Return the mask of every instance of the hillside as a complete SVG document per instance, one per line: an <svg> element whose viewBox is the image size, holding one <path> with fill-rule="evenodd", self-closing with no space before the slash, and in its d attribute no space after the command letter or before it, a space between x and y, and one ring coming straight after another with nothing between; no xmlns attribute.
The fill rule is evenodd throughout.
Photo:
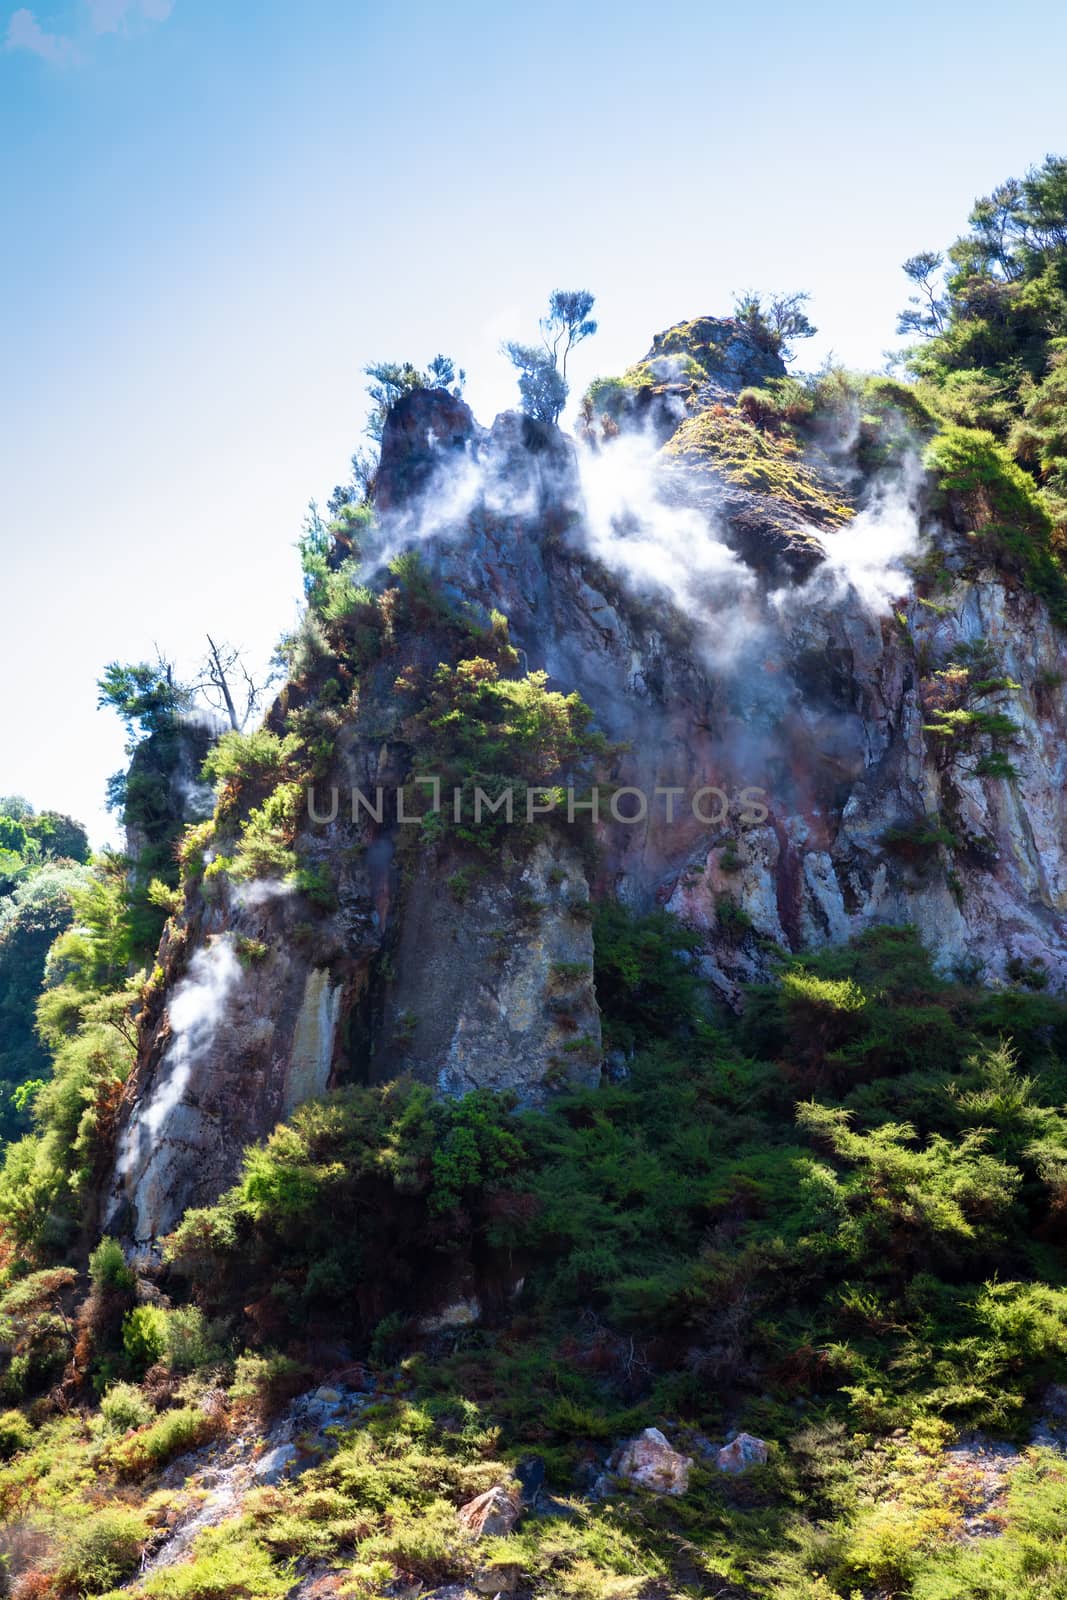
<svg viewBox="0 0 1067 1600"><path fill-rule="evenodd" d="M382 403L380 457L301 540L306 611L280 649L286 675L260 726L217 733L152 668L110 668L103 696L131 725L126 859L62 866L63 906L33 921L24 889L0 913L0 963L16 915L34 936L10 1028L51 1063L0 1172L0 1516L12 1595L522 1597L557 1600L693 1595L940 1600L1067 1594L1067 1109L1067 604L1063 352L1067 347L1067 163L1052 160L983 202L947 256L908 263L918 299L903 321L919 339L904 374L789 373L787 337L757 299L664 330L629 370L591 385L569 435L533 404L479 424L443 358Z"/></svg>

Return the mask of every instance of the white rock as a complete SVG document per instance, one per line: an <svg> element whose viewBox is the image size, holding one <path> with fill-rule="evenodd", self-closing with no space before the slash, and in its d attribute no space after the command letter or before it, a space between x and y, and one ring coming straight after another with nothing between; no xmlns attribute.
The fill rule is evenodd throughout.
<svg viewBox="0 0 1067 1600"><path fill-rule="evenodd" d="M764 1464L768 1460L769 1450L766 1442L743 1431L717 1452L717 1463L720 1471L736 1475L743 1473L752 1466Z"/></svg>
<svg viewBox="0 0 1067 1600"><path fill-rule="evenodd" d="M257 1461L253 1469L253 1475L260 1484L273 1485L281 1481L299 1458L296 1449L291 1445L282 1444L272 1449Z"/></svg>
<svg viewBox="0 0 1067 1600"><path fill-rule="evenodd" d="M656 1493L679 1496L687 1492L689 1470L693 1459L674 1451L661 1431L655 1428L648 1428L623 1446L616 1469L617 1475L626 1481Z"/></svg>

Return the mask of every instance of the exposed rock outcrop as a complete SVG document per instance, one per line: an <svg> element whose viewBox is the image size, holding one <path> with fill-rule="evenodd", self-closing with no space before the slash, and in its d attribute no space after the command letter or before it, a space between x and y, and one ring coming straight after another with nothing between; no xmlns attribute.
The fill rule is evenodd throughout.
<svg viewBox="0 0 1067 1600"><path fill-rule="evenodd" d="M508 1088L535 1105L562 1084L598 1081L602 1045L592 977L589 895L614 895L638 908L665 905L703 935L701 966L715 992L738 1006L743 982L767 976L772 952L844 940L874 923L914 922L941 967L1067 986L1067 649L1043 602L979 556L972 530L935 522L914 455L866 480L834 442L739 468L733 453L742 386L781 374L781 363L730 320L703 319L662 334L615 409L623 436L579 448L554 427L510 414L479 430L465 404L443 391L416 392L394 408L385 431L366 577L380 587L391 579L375 562L417 546L442 607L393 635L387 651L349 674L331 770L316 788L316 819L302 815L293 848L329 891L318 896L270 882L196 888L161 953L165 984L146 1009L139 1063L122 1105L109 1226L148 1242L234 1179L242 1150L300 1102L341 1080L379 1081L408 1070L444 1094ZM594 857L562 819L533 842L510 835L476 873L462 839L398 822L393 802L413 773L396 684L402 671L432 677L457 616L489 634L493 611L506 615L520 673L543 670L552 689L582 694L608 744ZM1011 762L980 731L964 753L931 731L945 663L966 653L1005 683ZM892 518L910 534L910 556L936 552L939 583L935 602L902 563L878 554ZM306 691L292 686L270 714L279 733ZM353 787L370 797L384 791L379 817L350 804ZM652 421L654 440L626 432Z"/></svg>

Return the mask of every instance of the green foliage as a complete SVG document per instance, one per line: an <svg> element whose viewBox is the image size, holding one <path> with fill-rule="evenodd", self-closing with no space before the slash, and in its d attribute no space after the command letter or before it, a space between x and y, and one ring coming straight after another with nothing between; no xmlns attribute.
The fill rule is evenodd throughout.
<svg viewBox="0 0 1067 1600"><path fill-rule="evenodd" d="M1007 712L987 702L1019 690L1019 684L997 673L991 653L984 640L967 647L958 646L955 659L921 682L922 703L931 720L923 724L923 730L931 736L937 758L946 765L967 754L976 756L973 771L980 776L1014 778L1017 774L1003 746L1015 744L1020 730Z"/></svg>
<svg viewBox="0 0 1067 1600"><path fill-rule="evenodd" d="M518 383L524 412L535 419L555 424L558 420L568 396L567 365L570 352L579 343L597 332L597 323L590 315L595 300L590 291L564 291L557 289L550 294L548 314L540 319L541 346L530 346L512 341L505 344L502 349L519 373Z"/></svg>
<svg viewBox="0 0 1067 1600"><path fill-rule="evenodd" d="M165 1358L169 1366L177 1372L190 1373L210 1366L219 1359L221 1348L202 1312L196 1306L179 1306L167 1310L164 1341Z"/></svg>
<svg viewBox="0 0 1067 1600"><path fill-rule="evenodd" d="M372 381L367 391L372 403L372 409L365 430L370 437L380 443L389 413L393 407L403 396L416 390L442 388L450 391L457 397L461 394L465 376L461 368L457 373L453 360L438 353L423 371L409 363L383 362L369 365L363 370Z"/></svg>
<svg viewBox="0 0 1067 1600"><path fill-rule="evenodd" d="M1035 590L1051 602L1061 622L1065 614L1059 566L1044 549L1047 532L1035 520L1034 507L1062 531L1067 525L1064 350L1067 337L1067 237L1062 226L1065 158L1050 156L1021 180L1010 180L976 202L969 219L970 229L949 249L946 281L939 289L935 277L945 262L940 254L927 251L904 266L915 283L922 284L925 312L906 312L900 330L920 333L926 341L911 352L913 370L920 375L923 395L950 424L996 436L1022 466L1028 488L1015 495L1001 483L999 516L1014 498L1016 511L1026 513L1013 552ZM1035 542L1036 554L1023 547Z"/></svg>
<svg viewBox="0 0 1067 1600"><path fill-rule="evenodd" d="M118 1381L110 1386L101 1399L100 1410L109 1431L114 1434L121 1435L145 1426L153 1419L154 1412L137 1385Z"/></svg>
<svg viewBox="0 0 1067 1600"><path fill-rule="evenodd" d="M725 892L716 897L716 919L719 930L728 936L736 939L744 936L752 926L752 920L741 904L732 894Z"/></svg>
<svg viewBox="0 0 1067 1600"><path fill-rule="evenodd" d="M30 1447L33 1440L33 1429L24 1415L18 1410L8 1410L0 1414L0 1460L7 1460L13 1455Z"/></svg>
<svg viewBox="0 0 1067 1600"><path fill-rule="evenodd" d="M567 400L568 387L551 356L541 347L528 345L515 341L507 341L502 350L517 371L519 392L524 413L535 420L551 423L557 422Z"/></svg>
<svg viewBox="0 0 1067 1600"><path fill-rule="evenodd" d="M268 1326L296 1327L312 1312L319 1317L342 1296L366 1337L388 1309L415 1308L431 1293L452 1252L470 1248L488 1233L493 1192L508 1187L511 1172L521 1164L522 1150L507 1101L480 1091L458 1102L437 1102L424 1086L401 1082L382 1089L346 1089L301 1108L262 1145L246 1152L241 1181L213 1208L188 1213L167 1246L168 1258L200 1284L206 1299L224 1311L266 1295ZM404 1256L418 1241L441 1251L436 1273L430 1260L417 1283L411 1282ZM362 1286L354 1302L346 1298L356 1283Z"/></svg>
<svg viewBox="0 0 1067 1600"><path fill-rule="evenodd" d="M577 790L589 781L607 748L604 737L591 728L592 712L576 692L566 695L547 689L547 674L538 670L518 679L504 676L498 662L479 655L451 665L442 661L428 683L415 673L402 674L395 687L417 703L402 729L421 767L440 779L446 803L452 791L459 788L462 823L456 824L452 805L447 803L438 821L475 845L488 849L498 843L503 829L516 838L523 834L527 786L556 787L568 779ZM480 821L474 821L477 789L496 802L507 787L513 789L513 825L509 826L505 811L482 810ZM408 803L412 815L417 805Z"/></svg>
<svg viewBox="0 0 1067 1600"><path fill-rule="evenodd" d="M1021 462L1035 473L1041 483L1043 503L1060 531L1067 529L1067 337L1050 341L1047 372L1040 382L1020 385L1020 397L1023 402L1022 415L1014 424L1009 440L1010 447Z"/></svg>
<svg viewBox="0 0 1067 1600"><path fill-rule="evenodd" d="M105 1235L89 1255L89 1275L93 1286L101 1290L119 1293L129 1293L134 1289L136 1282L135 1274L128 1264L122 1247L117 1240Z"/></svg>
<svg viewBox="0 0 1067 1600"><path fill-rule="evenodd" d="M953 851L959 843L958 839L936 814L928 814L920 818L892 825L883 832L880 840L886 849L899 858L921 868L933 863L941 849Z"/></svg>
<svg viewBox="0 0 1067 1600"><path fill-rule="evenodd" d="M55 1575L70 1593L95 1595L110 1589L136 1572L149 1530L141 1513L119 1507L113 1507L91 1513L69 1529L66 1546Z"/></svg>
<svg viewBox="0 0 1067 1600"><path fill-rule="evenodd" d="M34 1028L35 1004L42 985L48 951L56 937L69 926L74 917L73 895L88 886L88 873L84 866L48 860L27 870L8 895L0 898L0 1141L6 1142L29 1130L30 1121L26 1108L15 1099L22 1086L46 1076L49 1058Z"/></svg>
<svg viewBox="0 0 1067 1600"><path fill-rule="evenodd" d="M122 1329L122 1341L124 1353L135 1371L141 1373L163 1359L167 1351L168 1338L167 1315L161 1307L150 1305L137 1306L126 1315Z"/></svg>
<svg viewBox="0 0 1067 1600"><path fill-rule="evenodd" d="M37 1035L53 1056L52 1071L33 1095L32 1114L36 1131L8 1147L0 1175L0 1221L20 1246L57 1245L73 1228L78 1197L99 1159L98 1130L110 1111L133 1062L136 1029L132 1014L139 1002L142 976L128 977L135 942L122 864L111 856L96 859L91 872L68 890L75 925L54 940L45 963L45 988L37 1003Z"/></svg>
<svg viewBox="0 0 1067 1600"><path fill-rule="evenodd" d="M132 754L140 742L160 733L171 732L176 716L189 708L189 693L175 678L171 665L160 658L155 664L145 662L133 664L108 663L98 684L98 706L114 708L126 724L128 733L128 753Z"/></svg>
<svg viewBox="0 0 1067 1600"><path fill-rule="evenodd" d="M175 1457L195 1448L213 1435L217 1424L199 1407L186 1406L166 1411L148 1426L137 1429L111 1445L108 1452L109 1461L123 1477L136 1478L163 1467Z"/></svg>
<svg viewBox="0 0 1067 1600"><path fill-rule="evenodd" d="M441 1214L457 1210L470 1193L499 1185L522 1160L524 1153L520 1140L508 1126L507 1105L488 1092L479 1090L468 1095L450 1111L441 1141L433 1149L430 1209Z"/></svg>
<svg viewBox="0 0 1067 1600"><path fill-rule="evenodd" d="M797 340L812 337L817 331L802 308L811 297L806 293L774 294L765 297L758 293L749 291L735 299L734 315L760 348L788 360L793 356L793 345Z"/></svg>
<svg viewBox="0 0 1067 1600"><path fill-rule="evenodd" d="M666 912L658 911L637 917L619 902L606 901L598 908L594 922L596 995L606 1022L605 1037L616 1046L644 1044L690 1026L701 1011L701 985L692 963L701 942L700 936Z"/></svg>
<svg viewBox="0 0 1067 1600"><path fill-rule="evenodd" d="M298 742L294 735L280 736L262 726L247 734L231 730L224 733L208 753L203 763L203 775L206 780L237 791L246 786L256 790L278 781L289 773Z"/></svg>
<svg viewBox="0 0 1067 1600"><path fill-rule="evenodd" d="M264 1600L283 1600L292 1590L294 1575L288 1563L275 1563L262 1543L247 1536L239 1527L229 1524L220 1529L208 1529L197 1541L195 1559L176 1567L164 1568L150 1577L140 1592L164 1600ZM120 1595L106 1600L123 1600Z"/></svg>
<svg viewBox="0 0 1067 1600"><path fill-rule="evenodd" d="M712 1022L702 1009L685 935L668 917L637 918L610 907L596 922L598 990L609 1037L622 1026L631 1039L626 1081L565 1096L534 1114L484 1091L450 1103L413 1084L342 1090L300 1110L246 1157L240 1183L212 1209L188 1215L168 1247L170 1292L190 1279L202 1306L226 1311L259 1346L239 1357L229 1398L237 1417L266 1411L310 1380L294 1359L308 1332L389 1365L377 1397L330 1458L275 1487L250 1491L240 1515L202 1534L187 1560L146 1580L146 1594L284 1594L293 1561L342 1561L365 1597L397 1582L470 1582L476 1567L514 1563L529 1593L615 1600L638 1584L735 1588L788 1600L832 1600L869 1589L905 1597L1056 1592L1067 1479L1057 1454L1027 1453L1012 1464L995 1538L963 1538L983 1488L945 1448L960 1427L1020 1435L1067 1356L1067 1290L1060 1246L1067 1179L1067 1009L1049 996L972 990L936 977L914 933L893 927L785 962L780 983L758 987L741 1022ZM683 1500L627 1494L577 1503L568 1519L529 1514L513 1535L474 1547L457 1533L456 1507L510 1474L510 1464L533 1452L545 1459L555 1492L571 1493L575 1469L653 1422L695 1460ZM217 1424L191 1403L146 1419L139 1391L111 1386L89 1476L84 1452L68 1470L68 1498L109 1473L130 1484L204 1441ZM746 1427L777 1444L770 1466L736 1481L706 1468L701 1451L730 1427ZM417 1322L456 1296L456 1283L473 1284L495 1309L482 1325L420 1334ZM0 1316L47 1316L58 1284L40 1274L0 1300ZM15 1455L0 1471L0 1504L39 1467L16 1425ZM158 1311L169 1329L183 1311Z"/></svg>
<svg viewBox="0 0 1067 1600"><path fill-rule="evenodd" d="M135 1030L131 1012L139 1002L142 977L127 978L131 934L120 876L106 863L83 887L72 891L76 926L55 941L46 963L46 981L52 982L37 1002L37 1023L40 1039L53 1053L52 1073L33 1094L32 1115L36 1131L8 1146L0 1173L0 1224L22 1248L55 1247L73 1230L79 1196L99 1162L99 1125L110 1113L134 1060Z"/></svg>

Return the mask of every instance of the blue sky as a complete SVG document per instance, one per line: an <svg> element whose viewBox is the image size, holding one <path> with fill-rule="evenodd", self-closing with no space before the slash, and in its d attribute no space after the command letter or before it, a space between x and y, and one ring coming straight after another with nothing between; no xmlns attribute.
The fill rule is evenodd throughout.
<svg viewBox="0 0 1067 1600"><path fill-rule="evenodd" d="M95 680L105 662L164 652L191 668L207 630L264 657L294 617L299 585L294 545L308 497L325 498L358 441L365 411L360 370L370 360L451 354L469 371L468 397L484 421L515 397L500 339L531 336L547 292L556 286L593 288L602 330L573 361L575 389L642 356L654 332L685 316L728 312L734 290L808 288L820 335L801 351L805 367L833 352L851 365L881 365L905 291L900 260L955 236L975 195L1067 144L1067 14L1059 4L766 5L542 3L231 3L203 0L44 0L0 11L0 167L7 241L0 269L0 364L7 398L0 447L3 732L0 790L76 813L104 838L103 781L121 763L122 733L113 715L95 711Z"/></svg>

